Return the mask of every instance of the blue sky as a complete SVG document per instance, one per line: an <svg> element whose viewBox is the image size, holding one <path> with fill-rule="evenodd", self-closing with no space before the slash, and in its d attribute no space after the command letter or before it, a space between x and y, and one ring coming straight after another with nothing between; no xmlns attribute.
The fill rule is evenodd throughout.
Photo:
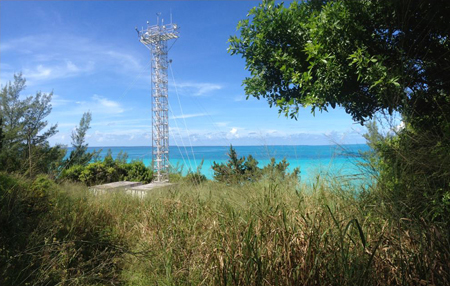
<svg viewBox="0 0 450 286"><path fill-rule="evenodd" d="M27 88L23 95L31 95L37 91L54 92L52 114L47 118L50 124L58 123L59 133L50 139L51 145L59 143L70 145L70 135L85 111L91 111L93 117L87 140L90 146L151 146L151 118L150 53L138 40L135 28L146 26L146 21L156 25L156 13L161 12L166 22L170 20L170 12L180 28L180 37L170 49L169 58L173 60L172 67L174 82L169 69L170 125L170 145L319 145L337 143L351 144L364 143L362 136L365 130L341 109L312 115L309 109L302 109L297 121L279 115L277 109L269 107L266 101L252 98L246 101L242 81L248 75L243 58L227 54L227 41L230 35L237 35L236 26L239 20L244 19L251 8L258 5L259 1L96 1L0 1L0 80L2 85L13 79L13 73L22 72L27 81Z"/></svg>

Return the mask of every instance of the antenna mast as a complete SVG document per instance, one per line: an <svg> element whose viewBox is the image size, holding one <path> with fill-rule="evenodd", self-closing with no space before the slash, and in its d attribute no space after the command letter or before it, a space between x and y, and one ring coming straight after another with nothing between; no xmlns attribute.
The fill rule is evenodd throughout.
<svg viewBox="0 0 450 286"><path fill-rule="evenodd" d="M147 21L147 28L137 32L140 42L144 44L151 52L152 62L152 71L151 75L152 91L152 164L154 175L154 182L158 183L169 182L169 131L168 108L168 55L167 42L172 39L177 39L179 36L177 24L164 24L163 19L160 24L159 18L160 12L157 15L157 24L152 26Z"/></svg>

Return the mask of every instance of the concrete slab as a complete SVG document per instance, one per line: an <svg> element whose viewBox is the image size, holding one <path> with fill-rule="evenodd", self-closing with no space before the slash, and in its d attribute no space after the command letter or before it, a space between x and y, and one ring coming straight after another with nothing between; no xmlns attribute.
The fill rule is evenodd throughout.
<svg viewBox="0 0 450 286"><path fill-rule="evenodd" d="M174 185L171 183L151 183L147 184L138 186L136 186L129 189L138 190L151 190L157 188L165 187L167 186Z"/></svg>
<svg viewBox="0 0 450 286"><path fill-rule="evenodd" d="M89 188L96 194L100 194L110 192L120 191L124 191L125 193L129 194L143 198L148 192L157 188L160 188L168 186L173 185L172 183L151 183L143 185L139 182L120 181L106 184L98 185Z"/></svg>
<svg viewBox="0 0 450 286"><path fill-rule="evenodd" d="M116 182L105 184L93 186L92 188L101 189L108 189L125 188L129 188L139 186L143 184L139 182L121 181L117 181L119 182Z"/></svg>
<svg viewBox="0 0 450 286"><path fill-rule="evenodd" d="M126 193L131 195L141 197L139 198L144 198L149 192L149 191L153 190L157 188L160 188L168 186L173 185L172 183L151 183L143 185L142 185L126 189Z"/></svg>
<svg viewBox="0 0 450 286"><path fill-rule="evenodd" d="M142 185L142 183L138 182L121 181L117 182L110 183L106 184L98 185L89 188L95 192L101 192L112 191L123 190Z"/></svg>

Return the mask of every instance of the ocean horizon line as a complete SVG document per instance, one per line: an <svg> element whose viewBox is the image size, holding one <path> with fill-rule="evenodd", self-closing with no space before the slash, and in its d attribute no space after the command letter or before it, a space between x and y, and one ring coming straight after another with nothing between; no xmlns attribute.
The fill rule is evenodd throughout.
<svg viewBox="0 0 450 286"><path fill-rule="evenodd" d="M230 144L234 147L258 147L283 146L287 146L291 147L298 146L313 147L322 146L350 146L363 145L367 145L367 143L352 143L350 144L319 144L315 145L307 144L300 144L296 145L288 144L275 144L253 145L234 145ZM139 145L127 146L115 145L113 146L88 146L88 148L128 148L135 148L139 147L139 148L143 147L148 148L153 146L149 145ZM168 147L180 147L184 148L197 147L230 147L230 145L171 145ZM66 146L66 148L72 148L74 147L69 146Z"/></svg>

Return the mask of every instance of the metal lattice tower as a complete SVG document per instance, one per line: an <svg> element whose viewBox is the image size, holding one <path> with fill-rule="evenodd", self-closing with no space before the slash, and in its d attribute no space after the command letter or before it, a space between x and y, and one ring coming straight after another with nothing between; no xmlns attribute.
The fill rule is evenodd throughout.
<svg viewBox="0 0 450 286"><path fill-rule="evenodd" d="M151 27L147 21L147 28L140 31L137 30L139 39L151 52L152 62L152 72L151 76L152 88L152 159L154 177L154 183L169 182L169 129L168 106L168 56L167 41L178 38L178 28L176 24L164 24L163 20L159 24L159 13L157 23Z"/></svg>

